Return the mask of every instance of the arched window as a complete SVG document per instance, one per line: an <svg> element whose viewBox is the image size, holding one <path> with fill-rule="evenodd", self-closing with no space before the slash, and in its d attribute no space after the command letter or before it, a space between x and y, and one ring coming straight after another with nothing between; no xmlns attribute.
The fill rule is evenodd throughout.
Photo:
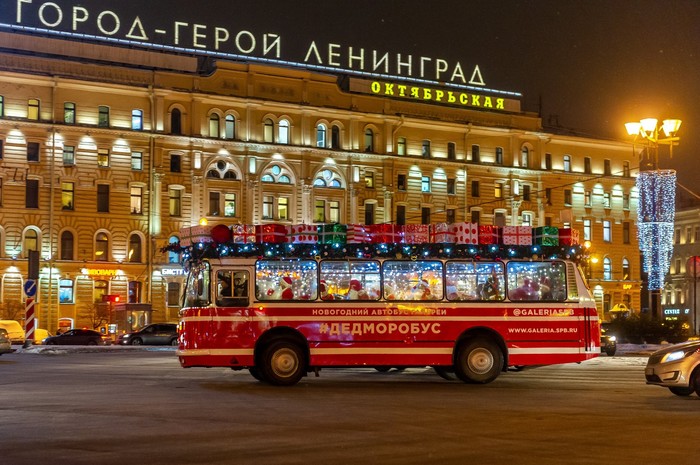
<svg viewBox="0 0 700 465"><path fill-rule="evenodd" d="M100 232L96 235L95 242L95 261L109 261L109 238L105 232Z"/></svg>
<svg viewBox="0 0 700 465"><path fill-rule="evenodd" d="M27 229L24 235L23 248L23 253L25 257L28 257L28 251L39 251L39 237L37 231L33 229Z"/></svg>
<svg viewBox="0 0 700 465"><path fill-rule="evenodd" d="M612 266L611 261L609 257L605 257L603 260L603 279L606 280L612 280Z"/></svg>
<svg viewBox="0 0 700 465"><path fill-rule="evenodd" d="M314 180L313 185L316 187L323 187L342 188L343 186L342 181L338 174L333 171L334 170L327 169L320 171Z"/></svg>
<svg viewBox="0 0 700 465"><path fill-rule="evenodd" d="M367 128L365 132L364 140L365 152L374 152L374 133L372 129L368 128Z"/></svg>
<svg viewBox="0 0 700 465"><path fill-rule="evenodd" d="M321 123L317 125L316 130L316 146L318 147L322 147L322 148L326 147L326 137L327 129L325 124Z"/></svg>
<svg viewBox="0 0 700 465"><path fill-rule="evenodd" d="M171 112L170 119L170 125L171 133L177 135L182 134L182 130L181 111L175 107Z"/></svg>
<svg viewBox="0 0 700 465"><path fill-rule="evenodd" d="M523 146L521 152L521 167L526 168L530 167L529 166L530 151L528 147L527 146Z"/></svg>
<svg viewBox="0 0 700 465"><path fill-rule="evenodd" d="M340 142L340 127L336 125L333 125L331 131L331 148L337 149L340 148L341 143Z"/></svg>
<svg viewBox="0 0 700 465"><path fill-rule="evenodd" d="M234 139L235 137L235 120L234 116L229 114L230 115L226 115L225 120L225 136L223 136L227 139Z"/></svg>
<svg viewBox="0 0 700 465"><path fill-rule="evenodd" d="M261 177L262 182L274 183L283 184L288 184L292 183L292 174L285 168L277 164L271 166L265 171Z"/></svg>
<svg viewBox="0 0 700 465"><path fill-rule="evenodd" d="M210 167L207 172L206 177L212 179L223 179L234 180L238 179L237 172L232 164L223 160L218 160L215 164Z"/></svg>
<svg viewBox="0 0 700 465"><path fill-rule="evenodd" d="M132 263L142 263L142 242L141 237L137 234L132 234L129 238L128 261Z"/></svg>
<svg viewBox="0 0 700 465"><path fill-rule="evenodd" d="M62 231L60 239L60 260L74 260L74 236L72 232L68 231Z"/></svg>
<svg viewBox="0 0 700 465"><path fill-rule="evenodd" d="M563 159L563 168L565 172L571 172L571 156L569 155L565 155Z"/></svg>
<svg viewBox="0 0 700 465"><path fill-rule="evenodd" d="M169 250L168 255L168 263L170 263L175 264L180 263L180 254L177 253ZM179 243L179 238L176 236L171 236L168 241L169 245L171 245Z"/></svg>
<svg viewBox="0 0 700 465"><path fill-rule="evenodd" d="M216 137L216 138L220 137L220 119L218 114L211 114L209 120L209 136L212 137Z"/></svg>
<svg viewBox="0 0 700 465"><path fill-rule="evenodd" d="M630 263L628 259L627 258L623 258L622 263L622 279L625 280L630 280L631 278L631 274Z"/></svg>
<svg viewBox="0 0 700 465"><path fill-rule="evenodd" d="M143 112L142 110L134 109L136 110L132 110L132 122L131 126L132 130L143 130Z"/></svg>
<svg viewBox="0 0 700 465"><path fill-rule="evenodd" d="M267 118L264 121L264 135L263 133L264 138L264 142L273 143L274 141L274 124L272 120L273 119Z"/></svg>
<svg viewBox="0 0 700 465"><path fill-rule="evenodd" d="M290 144L290 126L289 122L285 119L280 119L278 126L278 142L281 144Z"/></svg>

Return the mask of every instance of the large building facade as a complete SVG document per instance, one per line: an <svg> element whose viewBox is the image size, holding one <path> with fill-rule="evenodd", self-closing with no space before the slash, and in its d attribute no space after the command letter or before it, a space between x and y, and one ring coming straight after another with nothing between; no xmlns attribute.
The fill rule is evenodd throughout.
<svg viewBox="0 0 700 465"><path fill-rule="evenodd" d="M106 318L119 332L151 321L176 321L183 274L177 256L161 249L179 240L179 230L205 219L211 224L428 223L469 221L487 224L573 227L592 245L590 259L584 264L604 318L618 303L638 312L640 305L640 263L636 232L636 162L631 144L561 134L543 130L539 116L521 111L518 100L494 93L423 87L406 81L371 80L284 67L220 61L206 68L195 58L2 33L7 47L0 55L0 296L4 317L22 319L28 250L40 251L40 273L36 309L40 328L90 326ZM120 296L120 302L103 303L105 296Z"/></svg>

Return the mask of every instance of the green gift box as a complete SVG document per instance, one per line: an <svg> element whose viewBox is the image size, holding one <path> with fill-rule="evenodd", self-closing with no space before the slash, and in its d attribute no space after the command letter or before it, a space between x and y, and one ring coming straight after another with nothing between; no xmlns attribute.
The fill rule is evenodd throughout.
<svg viewBox="0 0 700 465"><path fill-rule="evenodd" d="M335 223L333 224L324 224L318 226L318 242L328 244L339 243L346 244L347 230L347 225Z"/></svg>
<svg viewBox="0 0 700 465"><path fill-rule="evenodd" d="M559 246L559 235L557 227L547 226L543 226L541 227L534 228L533 233L533 243L538 245L551 246Z"/></svg>

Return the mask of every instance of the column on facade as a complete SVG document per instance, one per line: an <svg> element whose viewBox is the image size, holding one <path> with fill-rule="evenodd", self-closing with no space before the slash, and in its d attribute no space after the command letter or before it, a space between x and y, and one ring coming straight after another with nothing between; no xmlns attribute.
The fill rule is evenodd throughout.
<svg viewBox="0 0 700 465"><path fill-rule="evenodd" d="M383 194L384 196L384 218L383 222L390 225L393 221L393 213L392 215L393 209L392 202L393 192L388 190L385 186Z"/></svg>
<svg viewBox="0 0 700 465"><path fill-rule="evenodd" d="M199 224L199 221L202 216L202 202L203 180L203 176L193 176L192 179L191 211L190 217L190 221L192 225Z"/></svg>
<svg viewBox="0 0 700 465"><path fill-rule="evenodd" d="M302 205L301 224L312 224L313 222L312 211L313 213L311 196L313 190L311 185L307 183L302 180L301 185L302 197L301 201Z"/></svg>
<svg viewBox="0 0 700 465"><path fill-rule="evenodd" d="M153 236L157 236L161 233L162 225L162 182L164 175L163 173L153 172L153 187L151 191L151 229L150 234Z"/></svg>

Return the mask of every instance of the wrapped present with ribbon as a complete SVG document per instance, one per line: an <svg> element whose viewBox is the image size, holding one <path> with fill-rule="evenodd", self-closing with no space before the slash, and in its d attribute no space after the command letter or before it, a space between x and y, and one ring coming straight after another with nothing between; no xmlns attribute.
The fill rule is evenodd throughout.
<svg viewBox="0 0 700 465"><path fill-rule="evenodd" d="M232 242L237 243L254 243L256 240L256 231L254 225L247 225L237 224L231 226L232 236Z"/></svg>
<svg viewBox="0 0 700 465"><path fill-rule="evenodd" d="M451 225L448 223L436 223L431 226L430 231L430 243L455 243L455 233L451 229Z"/></svg>
<svg viewBox="0 0 700 465"><path fill-rule="evenodd" d="M478 227L478 243L485 245L498 244L502 244L502 227L489 225L482 225Z"/></svg>
<svg viewBox="0 0 700 465"><path fill-rule="evenodd" d="M367 225L366 227L370 237L370 241L373 243L399 243L403 242L403 231L402 226L393 224L374 224L372 225Z"/></svg>
<svg viewBox="0 0 700 465"><path fill-rule="evenodd" d="M580 234L579 230L568 228L561 228L558 230L559 238L559 245L580 245Z"/></svg>
<svg viewBox="0 0 700 465"><path fill-rule="evenodd" d="M403 242L407 244L415 244L430 243L430 225L424 224L408 224L403 226Z"/></svg>
<svg viewBox="0 0 700 465"><path fill-rule="evenodd" d="M269 223L271 224L255 225L256 237L256 242L263 243L286 243L288 230L286 226L281 224Z"/></svg>
<svg viewBox="0 0 700 465"><path fill-rule="evenodd" d="M533 233L533 242L538 245L553 246L559 245L559 233L557 227L547 226L540 227L534 228Z"/></svg>
<svg viewBox="0 0 700 465"><path fill-rule="evenodd" d="M365 225L361 224L347 224L346 227L346 242L351 244L368 243L370 242L370 237Z"/></svg>
<svg viewBox="0 0 700 465"><path fill-rule="evenodd" d="M457 244L468 244L473 245L478 244L479 232L479 228L477 223L460 222L462 223L454 223L450 224L450 231L454 236L454 242Z"/></svg>
<svg viewBox="0 0 700 465"><path fill-rule="evenodd" d="M346 243L347 237L347 226L343 224L322 224L317 227L318 235L318 242L326 244L342 244Z"/></svg>
<svg viewBox="0 0 700 465"><path fill-rule="evenodd" d="M295 243L314 244L318 242L318 226L309 224L296 224L287 227L287 238L286 242L291 243Z"/></svg>
<svg viewBox="0 0 700 465"><path fill-rule="evenodd" d="M503 245L532 245L533 238L532 237L532 226L504 226L502 231Z"/></svg>
<svg viewBox="0 0 700 465"><path fill-rule="evenodd" d="M214 241L211 235L212 226L206 225L198 225L196 226L180 228L180 246L188 246L199 243L208 243Z"/></svg>

